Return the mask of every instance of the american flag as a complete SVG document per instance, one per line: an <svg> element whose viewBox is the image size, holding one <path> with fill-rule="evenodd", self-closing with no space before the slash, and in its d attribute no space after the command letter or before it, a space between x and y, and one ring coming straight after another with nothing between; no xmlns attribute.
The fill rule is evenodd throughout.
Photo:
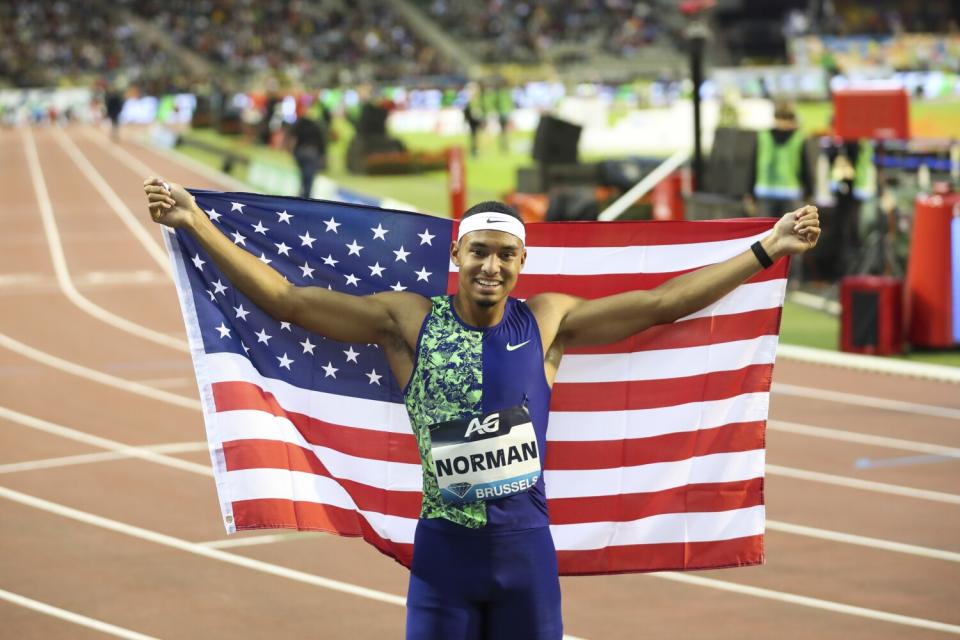
<svg viewBox="0 0 960 640"><path fill-rule="evenodd" d="M668 325L655 327L616 344L567 352L553 390L544 473L553 535L563 575L697 569L757 564L763 562L765 425L788 263L783 259L708 308ZM273 528L325 531L362 538L408 567L420 504L421 470L402 395L377 344L343 344L269 317L234 287L186 232L166 233L197 376L220 503L226 531ZM237 193L192 191L200 207L227 236L295 284L326 287L361 296L392 289L433 296L456 291L456 272L447 255L455 221L368 206ZM527 230L528 260L513 295L522 299L549 290L591 298L658 285L675 276L736 255L771 230L773 219L749 219L705 222L628 222L531 224Z"/></svg>

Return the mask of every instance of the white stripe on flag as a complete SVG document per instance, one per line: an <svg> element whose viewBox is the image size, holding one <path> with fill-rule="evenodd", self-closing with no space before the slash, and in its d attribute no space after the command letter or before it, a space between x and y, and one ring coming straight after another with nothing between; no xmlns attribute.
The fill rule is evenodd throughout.
<svg viewBox="0 0 960 640"><path fill-rule="evenodd" d="M280 499L316 503L354 511L362 515L376 532L383 538L403 543L412 543L417 519L391 516L380 513L360 510L344 488L329 478L307 473L273 469L252 469L226 472L231 501L262 499Z"/></svg>
<svg viewBox="0 0 960 640"><path fill-rule="evenodd" d="M652 437L670 433L687 432L718 427L733 423L766 420L768 412L769 393L750 393L720 400L689 403L659 408L622 411L601 411L591 412L551 411L547 441L601 441Z"/></svg>
<svg viewBox="0 0 960 640"><path fill-rule="evenodd" d="M730 240L689 244L611 247L554 247L532 246L528 248L528 256L523 272L529 274L568 275L598 275L671 272L695 268L719 262L742 253L754 242L766 236L768 231L755 236Z"/></svg>
<svg viewBox="0 0 960 640"><path fill-rule="evenodd" d="M599 549L610 546L633 545L642 540L643 544L652 544L725 540L762 534L764 530L765 507L761 505L747 508L716 512L660 514L628 522L600 522L565 525L551 525L551 531L557 550L584 550Z"/></svg>
<svg viewBox="0 0 960 640"><path fill-rule="evenodd" d="M582 470L545 470L544 475L547 499L576 498L661 491L691 484L733 482L762 477L764 473L765 450L759 449L741 452L712 454L675 461L606 469Z"/></svg>
<svg viewBox="0 0 960 640"><path fill-rule="evenodd" d="M347 396L304 389L279 380L265 377L256 370L250 362L240 355L232 353L203 354L204 365L210 373L210 382L246 382L254 384L273 394L286 411L298 413L323 421L345 426L404 434L412 433L404 404L354 398Z"/></svg>
<svg viewBox="0 0 960 640"><path fill-rule="evenodd" d="M754 364L768 364L774 361L778 335L764 335L753 339L727 342L710 345L619 354L568 354L563 357L556 378L557 383L588 383L651 380L692 376L718 371L735 370Z"/></svg>
<svg viewBox="0 0 960 640"><path fill-rule="evenodd" d="M420 464L389 462L346 454L333 449L308 443L289 420L256 410L238 410L218 413L218 424L223 443L253 439L275 440L290 443L313 451L317 458L334 477L358 482L371 486L398 491L420 491L422 482Z"/></svg>
<svg viewBox="0 0 960 640"><path fill-rule="evenodd" d="M679 320L685 320L697 318L733 314L782 307L787 279L776 279L767 281L742 284L733 291L716 302Z"/></svg>

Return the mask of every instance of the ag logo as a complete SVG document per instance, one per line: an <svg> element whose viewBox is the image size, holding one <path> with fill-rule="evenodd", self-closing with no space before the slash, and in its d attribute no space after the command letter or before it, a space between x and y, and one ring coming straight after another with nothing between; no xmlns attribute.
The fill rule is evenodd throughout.
<svg viewBox="0 0 960 640"><path fill-rule="evenodd" d="M470 422L468 428L464 435L464 439L475 433L492 433L498 431L499 427L499 413L492 413L484 418L483 423L477 418L473 418Z"/></svg>

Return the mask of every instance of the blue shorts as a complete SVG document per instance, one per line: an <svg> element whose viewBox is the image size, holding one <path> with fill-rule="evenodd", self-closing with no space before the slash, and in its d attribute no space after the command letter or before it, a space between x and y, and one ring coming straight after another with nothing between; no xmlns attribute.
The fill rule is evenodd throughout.
<svg viewBox="0 0 960 640"><path fill-rule="evenodd" d="M407 640L433 640L528 639L559 640L563 634L561 599L556 554L549 527L513 531L485 533L481 530L471 530L445 521L421 520L417 525L407 602Z"/></svg>

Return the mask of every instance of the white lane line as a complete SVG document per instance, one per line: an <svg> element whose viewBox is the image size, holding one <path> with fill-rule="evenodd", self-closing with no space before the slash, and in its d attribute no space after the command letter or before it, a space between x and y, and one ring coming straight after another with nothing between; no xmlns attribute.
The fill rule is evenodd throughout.
<svg viewBox="0 0 960 640"><path fill-rule="evenodd" d="M210 466L198 464L161 454L146 447L132 447L123 443L93 435L0 406L0 418L53 435L116 452L131 452L130 455L158 464L206 476L214 476ZM767 519L767 529L805 536L907 554L951 561L960 561L960 554L943 550L821 529ZM283 539L289 536L310 534L272 534L263 536L235 538L199 543L207 546L218 547L243 546L253 544L265 544Z"/></svg>
<svg viewBox="0 0 960 640"><path fill-rule="evenodd" d="M114 376L73 363L39 350L35 349L4 334L0 333L0 347L6 348L28 358L67 373L118 389L185 408L199 410L201 406L198 400L161 390Z"/></svg>
<svg viewBox="0 0 960 640"><path fill-rule="evenodd" d="M869 491L886 494L950 504L960 504L960 495L872 481L855 478L776 465L767 463L766 468L767 475L781 476L795 479Z"/></svg>
<svg viewBox="0 0 960 640"><path fill-rule="evenodd" d="M131 640L158 640L157 638L143 634L60 608L4 590L0 588L0 598L10 603L33 610L37 612L98 631L110 635Z"/></svg>
<svg viewBox="0 0 960 640"><path fill-rule="evenodd" d="M0 464L0 474L18 473L26 471L43 470L62 467L121 460L140 457L139 453L144 451L156 453L179 453L203 451L208 451L208 446L206 442L188 442L184 443L171 443L123 448L111 451L58 457L14 463Z"/></svg>
<svg viewBox="0 0 960 640"><path fill-rule="evenodd" d="M66 297L75 305L92 316L116 328L158 344L185 352L189 352L189 348L185 340L177 339L143 326L121 317L93 303L78 291L71 280L51 201L32 134L29 128L25 128L22 133L25 150L50 254L58 284Z"/></svg>
<svg viewBox="0 0 960 640"><path fill-rule="evenodd" d="M183 376L181 377L173 377L146 379L138 380L139 383L145 385L156 388L171 387L194 386L196 383L195 378Z"/></svg>
<svg viewBox="0 0 960 640"><path fill-rule="evenodd" d="M267 563L109 519L45 500L0 486L0 497L77 521L193 554L308 584L377 601L400 606L405 606L405 599L399 596ZM856 616L911 626L960 634L960 627L935 621L917 618L789 593L689 575L673 573L651 574L668 580L728 591Z"/></svg>
<svg viewBox="0 0 960 640"><path fill-rule="evenodd" d="M89 181L101 195L109 206L165 273L172 278L172 270L168 257L157 241L136 218L119 196L77 147L69 137L57 128L52 128L53 136L71 159Z"/></svg>
<svg viewBox="0 0 960 640"><path fill-rule="evenodd" d="M767 426L770 430L807 436L908 451L941 456L949 458L960 458L960 448L915 441L842 430L777 420L768 420Z"/></svg>
<svg viewBox="0 0 960 640"><path fill-rule="evenodd" d="M827 401L884 410L908 413L953 419L960 419L960 409L891 399L801 386L774 382L771 388L772 393L776 394L806 398L822 401Z"/></svg>
<svg viewBox="0 0 960 640"><path fill-rule="evenodd" d="M204 465L169 456L153 451L146 447L134 447L130 445L98 436L22 413L0 405L0 419L5 420L46 433L92 446L101 448L111 452L123 452L131 457L139 458L143 460L197 474L212 477L213 472L209 465Z"/></svg>
<svg viewBox="0 0 960 640"><path fill-rule="evenodd" d="M960 553L940 549L932 548L846 533L772 520L767 519L766 524L767 530L826 540L892 552L953 562L960 562Z"/></svg>
<svg viewBox="0 0 960 640"><path fill-rule="evenodd" d="M854 616L920 628L960 635L960 626L926 619L913 617L800 595L693 575L670 572L650 574L651 576L676 582L715 589L803 606Z"/></svg>
<svg viewBox="0 0 960 640"><path fill-rule="evenodd" d="M893 358L863 355L781 343L777 350L777 356L798 361L868 372L917 378L951 384L960 384L960 367L930 364Z"/></svg>
<svg viewBox="0 0 960 640"><path fill-rule="evenodd" d="M392 594L275 565L211 548L171 536L113 520L52 502L0 486L0 497L25 505L77 521L164 546L211 559L312 585L393 605L405 606L405 598Z"/></svg>
<svg viewBox="0 0 960 640"><path fill-rule="evenodd" d="M294 533L286 533L256 536L240 537L235 537L198 543L203 546L211 548L231 548L271 544L279 542L286 542L296 540L302 540L308 538L319 538L329 534L309 532L298 532Z"/></svg>

